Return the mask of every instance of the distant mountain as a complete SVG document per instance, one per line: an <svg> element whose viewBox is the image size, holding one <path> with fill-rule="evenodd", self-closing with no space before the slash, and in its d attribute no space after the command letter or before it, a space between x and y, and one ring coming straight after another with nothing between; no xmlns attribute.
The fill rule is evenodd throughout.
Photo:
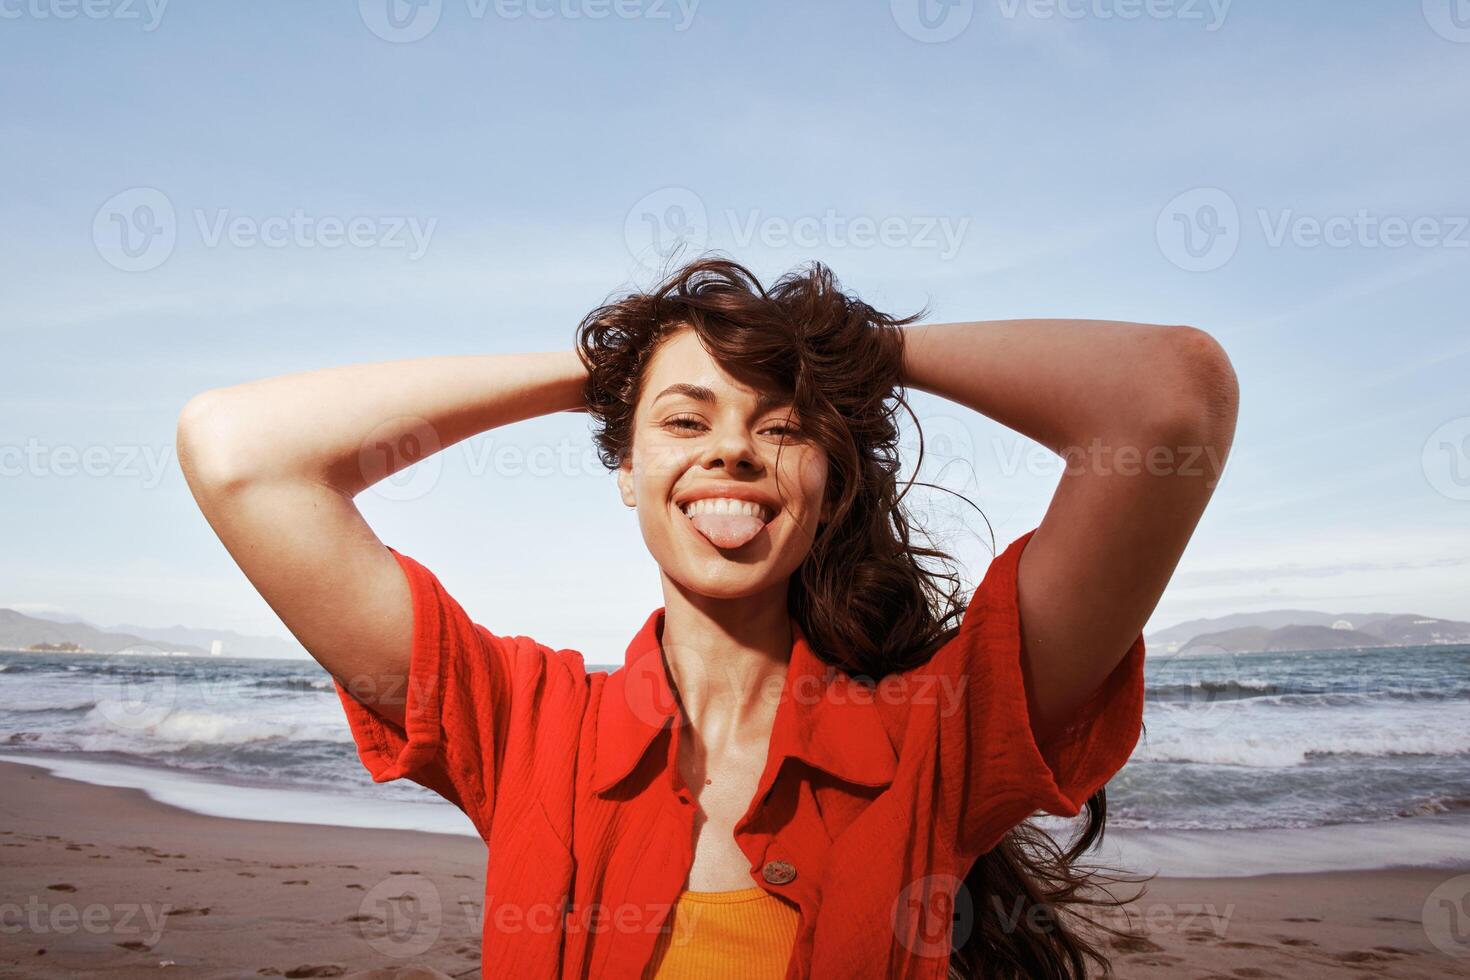
<svg viewBox="0 0 1470 980"><path fill-rule="evenodd" d="M1158 646L1161 650L1171 645L1182 646L1199 635L1247 627L1259 627L1270 629L1296 625L1332 626L1334 622L1345 621L1360 629L1363 624L1392 617L1387 613L1327 613L1310 610L1284 609L1230 614L1213 618L1204 618L1187 621L1149 635L1146 641L1149 646Z"/></svg>
<svg viewBox="0 0 1470 980"><path fill-rule="evenodd" d="M83 622L63 623L26 615L11 609L0 609L0 649L22 649L37 644L52 644L73 643L83 648L100 653L111 653L129 649L159 649L160 645L133 634L104 631ZM165 649L207 655L207 649L185 646L170 646Z"/></svg>
<svg viewBox="0 0 1470 980"><path fill-rule="evenodd" d="M68 615L51 613L28 615L0 607L0 649L23 649L37 643L72 643L100 653L110 653L131 648L208 655L214 640L221 640L223 656L301 659L307 656L298 643L277 638L246 635L227 630L214 630L180 626L157 628L125 624L109 627L101 627Z"/></svg>
<svg viewBox="0 0 1470 980"><path fill-rule="evenodd" d="M222 655L239 657L295 659L310 658L298 641L271 637L242 634L233 631L187 627L180 625L162 628L154 628L125 624L120 624L107 629L132 633L158 643L196 645L208 651L213 640L222 640Z"/></svg>
<svg viewBox="0 0 1470 980"><path fill-rule="evenodd" d="M1201 653L1212 650L1235 653L1455 644L1470 644L1470 623L1411 614L1328 614L1304 611L1276 610L1261 613L1237 614L1212 620L1198 620L1161 631L1145 641L1148 648L1155 652Z"/></svg>

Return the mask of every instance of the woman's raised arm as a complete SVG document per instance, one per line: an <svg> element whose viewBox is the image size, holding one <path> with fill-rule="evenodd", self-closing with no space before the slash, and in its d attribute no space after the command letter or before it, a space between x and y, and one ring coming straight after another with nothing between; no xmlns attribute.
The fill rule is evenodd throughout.
<svg viewBox="0 0 1470 980"><path fill-rule="evenodd" d="M1032 729L1041 740L1058 730L1121 662L1156 606L1216 486L1233 439L1238 401L1237 381L1227 355L1213 338L1197 328L1086 320L1008 320L906 328L904 362L907 385L962 403L1062 454L1067 464L1049 507L1021 557L1017 581Z"/></svg>
<svg viewBox="0 0 1470 980"><path fill-rule="evenodd" d="M297 373L202 392L185 405L178 420L177 451L183 473L205 518L252 584L306 649L329 672L391 720L402 723L413 626L409 589L396 559L366 523L352 498L385 477L480 432L540 415L581 409L586 372L575 350L544 353L449 356L351 365Z"/></svg>

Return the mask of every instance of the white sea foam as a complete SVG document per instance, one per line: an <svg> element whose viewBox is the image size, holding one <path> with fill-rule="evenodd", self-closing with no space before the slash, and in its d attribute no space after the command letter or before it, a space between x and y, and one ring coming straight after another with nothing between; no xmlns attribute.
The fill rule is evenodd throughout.
<svg viewBox="0 0 1470 980"><path fill-rule="evenodd" d="M1342 756L1384 757L1413 755L1448 756L1470 753L1470 732L1456 731L1367 731L1359 734L1339 731L1315 735L1295 733L1288 737L1260 737L1240 736L1232 738L1144 739L1134 757L1140 760L1270 768L1286 768L1304 765L1313 757Z"/></svg>
<svg viewBox="0 0 1470 980"><path fill-rule="evenodd" d="M237 745L265 741L294 741L299 740L350 741L350 734L342 723L330 725L286 723L255 717L223 714L205 710L174 708L137 702L105 701L99 702L86 717L91 729L83 740L83 747L89 751L125 750L138 751L140 743L160 743L176 745Z"/></svg>

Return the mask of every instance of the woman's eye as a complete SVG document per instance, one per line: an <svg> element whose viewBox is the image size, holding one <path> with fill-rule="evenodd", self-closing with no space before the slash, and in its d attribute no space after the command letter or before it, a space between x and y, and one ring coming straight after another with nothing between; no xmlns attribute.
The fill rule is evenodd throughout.
<svg viewBox="0 0 1470 980"><path fill-rule="evenodd" d="M704 425L700 420L690 417L677 417L666 420L663 424L664 428L677 429L687 431L703 429ZM765 427L762 432L773 432L784 438L796 437L801 432L798 426L783 423Z"/></svg>

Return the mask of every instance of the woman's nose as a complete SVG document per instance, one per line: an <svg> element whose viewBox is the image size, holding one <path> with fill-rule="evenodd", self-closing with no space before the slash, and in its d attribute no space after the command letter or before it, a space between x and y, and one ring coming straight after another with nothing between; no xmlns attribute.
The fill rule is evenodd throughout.
<svg viewBox="0 0 1470 980"><path fill-rule="evenodd" d="M757 471L761 468L761 461L748 432L741 428L728 428L715 432L701 457L701 464L705 469L722 467L728 470Z"/></svg>

